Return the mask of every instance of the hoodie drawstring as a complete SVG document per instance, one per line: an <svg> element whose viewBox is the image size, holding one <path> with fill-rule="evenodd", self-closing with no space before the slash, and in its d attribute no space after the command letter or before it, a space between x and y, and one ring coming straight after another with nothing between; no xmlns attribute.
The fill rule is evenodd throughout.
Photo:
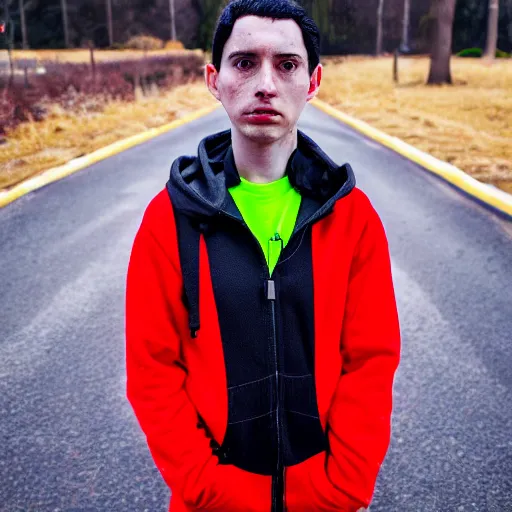
<svg viewBox="0 0 512 512"><path fill-rule="evenodd" d="M208 228L208 223L193 221L185 215L178 214L176 217L178 232L179 254L183 280L183 301L188 311L189 319L189 326L191 338L196 338L200 327L199 296L199 267L200 263L199 259L201 235L205 233Z"/></svg>

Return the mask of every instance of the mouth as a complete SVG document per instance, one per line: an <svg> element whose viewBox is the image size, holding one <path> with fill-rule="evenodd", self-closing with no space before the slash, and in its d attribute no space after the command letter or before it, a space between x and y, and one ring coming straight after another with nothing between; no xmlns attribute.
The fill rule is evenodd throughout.
<svg viewBox="0 0 512 512"><path fill-rule="evenodd" d="M277 111L272 109L259 108L252 111L245 114L245 115L252 116L276 116L281 114Z"/></svg>

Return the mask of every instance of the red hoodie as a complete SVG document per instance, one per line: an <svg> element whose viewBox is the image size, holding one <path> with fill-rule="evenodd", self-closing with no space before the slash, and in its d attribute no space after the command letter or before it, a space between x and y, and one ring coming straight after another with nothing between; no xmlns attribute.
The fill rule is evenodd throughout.
<svg viewBox="0 0 512 512"><path fill-rule="evenodd" d="M400 335L386 236L381 221L367 197L356 186L350 165L338 166L305 134L298 132L298 146L286 166L290 181L303 196L295 229L271 277L259 244L249 231L226 189L238 182L228 130L202 139L196 157L181 157L174 162L167 187L150 202L135 239L128 269L126 302L127 392L156 464L172 492L170 512L264 512L352 512L369 505L380 466L389 446L393 379L399 361ZM190 233L197 232L197 251Z"/></svg>

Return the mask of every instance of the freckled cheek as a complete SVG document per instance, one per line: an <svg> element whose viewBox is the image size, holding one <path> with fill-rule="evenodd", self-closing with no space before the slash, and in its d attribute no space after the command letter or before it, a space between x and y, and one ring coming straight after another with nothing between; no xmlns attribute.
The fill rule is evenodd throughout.
<svg viewBox="0 0 512 512"><path fill-rule="evenodd" d="M242 107L242 102L247 99L247 93L246 89L242 83L235 85L231 85L223 89L223 93L222 95L226 103L233 105L240 104Z"/></svg>

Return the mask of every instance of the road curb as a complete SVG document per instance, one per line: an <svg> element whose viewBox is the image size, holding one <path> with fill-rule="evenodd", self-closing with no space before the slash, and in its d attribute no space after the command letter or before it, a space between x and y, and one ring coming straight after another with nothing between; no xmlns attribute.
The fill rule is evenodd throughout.
<svg viewBox="0 0 512 512"><path fill-rule="evenodd" d="M512 195L494 187L476 180L460 169L412 146L398 138L387 134L356 118L342 112L321 100L314 98L310 103L315 107L346 124L374 140L413 161L422 167L435 174L470 197L476 200L508 220L512 221Z"/></svg>
<svg viewBox="0 0 512 512"><path fill-rule="evenodd" d="M200 109L160 127L147 130L143 132L118 141L97 150L87 155L74 159L69 162L58 167L52 168L44 171L40 174L21 182L10 189L0 193L0 208L4 207L22 196L37 189L68 176L91 165L121 152L174 129L206 115L210 113L220 106L220 104Z"/></svg>

